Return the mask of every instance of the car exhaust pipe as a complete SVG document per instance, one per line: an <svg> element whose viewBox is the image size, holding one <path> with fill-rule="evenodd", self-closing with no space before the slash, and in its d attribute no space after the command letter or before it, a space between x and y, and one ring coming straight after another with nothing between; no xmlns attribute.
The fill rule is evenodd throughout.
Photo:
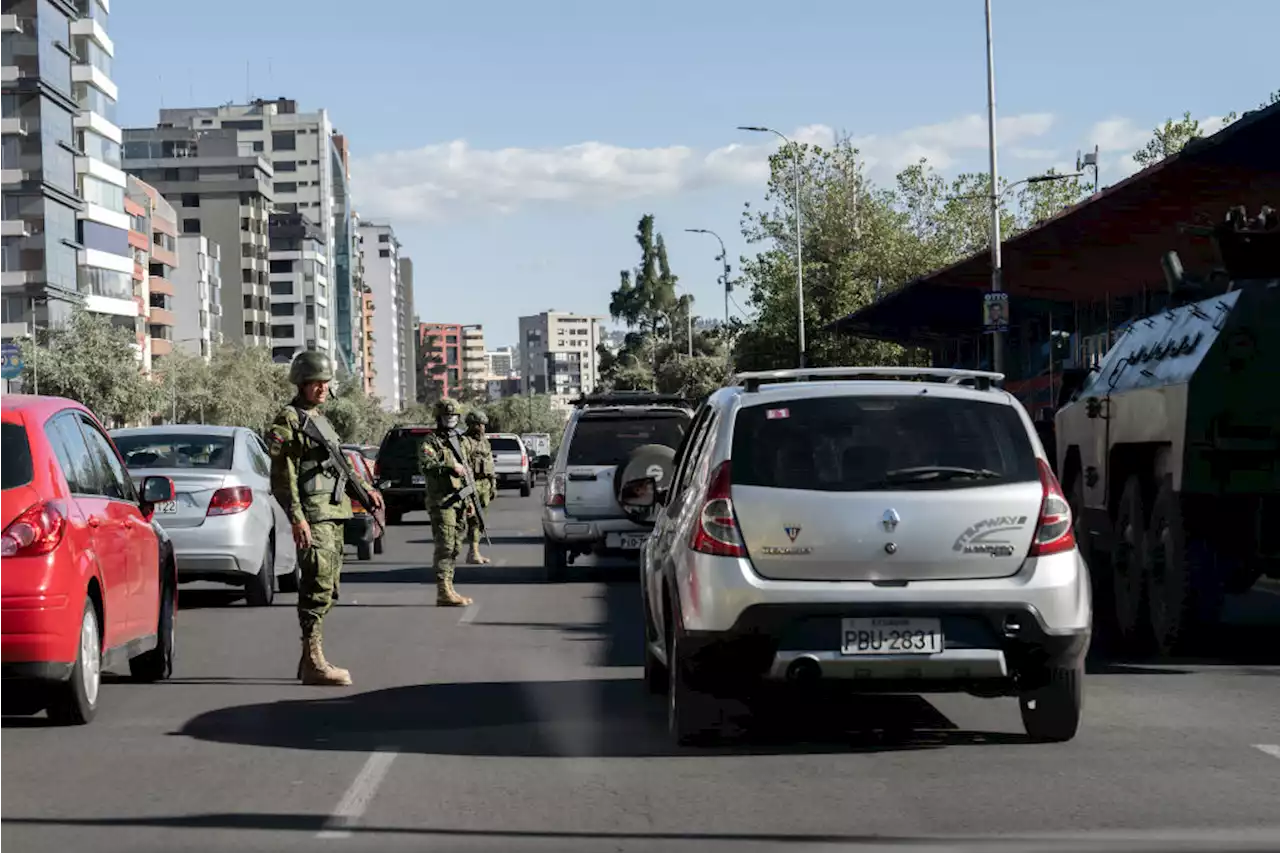
<svg viewBox="0 0 1280 853"><path fill-rule="evenodd" d="M819 681L822 677L822 669L820 663L815 657L807 655L798 658L790 663L786 670L785 676L787 681L795 683L813 683Z"/></svg>

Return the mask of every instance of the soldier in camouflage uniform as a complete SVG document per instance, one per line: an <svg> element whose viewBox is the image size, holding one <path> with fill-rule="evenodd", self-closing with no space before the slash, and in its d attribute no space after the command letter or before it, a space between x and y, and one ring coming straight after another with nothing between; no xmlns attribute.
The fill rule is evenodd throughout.
<svg viewBox="0 0 1280 853"><path fill-rule="evenodd" d="M351 496L347 493L334 494L342 475L330 469L330 453L321 442L303 433L304 419L312 420L325 440L338 447L340 439L318 407L326 401L333 370L328 356L318 351L304 351L296 355L290 367L289 379L298 389L297 395L279 414L266 434L271 460L271 490L292 523L300 573L297 608L302 637L302 651L297 676L304 684L344 686L352 684L349 671L329 663L322 653L321 623L333 604L343 560L344 521L352 516ZM346 480L349 484L356 474L347 465Z"/></svg>
<svg viewBox="0 0 1280 853"><path fill-rule="evenodd" d="M458 492L465 486L468 469L465 462L471 458L470 440L458 432L459 409L455 401L445 398L435 404L436 429L429 433L421 446L420 468L426 480L426 502L431 521L434 546L434 567L437 585L437 606L463 607L472 604L473 600L457 593L453 587L455 563L469 517L473 512L468 501L458 499Z"/></svg>
<svg viewBox="0 0 1280 853"><path fill-rule="evenodd" d="M467 430L465 435L471 442L470 465L482 508L487 508L492 501L496 490L497 483L491 444L486 436L487 416L483 411L473 410L466 415ZM479 520L474 514L469 518L466 533L466 540L469 547L468 564L486 564L490 562L488 558L481 555L479 548L481 533Z"/></svg>

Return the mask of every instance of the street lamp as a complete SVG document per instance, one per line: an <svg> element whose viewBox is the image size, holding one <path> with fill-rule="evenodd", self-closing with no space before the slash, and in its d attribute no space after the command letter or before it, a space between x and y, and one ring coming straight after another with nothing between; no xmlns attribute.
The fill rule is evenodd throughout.
<svg viewBox="0 0 1280 853"><path fill-rule="evenodd" d="M723 273L720 279L724 289L725 311L725 318L726 330L729 322L730 282L730 267L727 261L727 253L723 241L715 231L708 229L684 229L688 233L709 234L719 241L720 253L715 259L723 263Z"/></svg>
<svg viewBox="0 0 1280 853"><path fill-rule="evenodd" d="M801 188L802 173L799 148L794 148L796 240L797 270L798 339L799 349L799 367L806 367L806 348L803 281ZM788 146L794 147L790 139L780 132L772 128L761 126L738 126L739 130L753 132L772 133L783 139Z"/></svg>

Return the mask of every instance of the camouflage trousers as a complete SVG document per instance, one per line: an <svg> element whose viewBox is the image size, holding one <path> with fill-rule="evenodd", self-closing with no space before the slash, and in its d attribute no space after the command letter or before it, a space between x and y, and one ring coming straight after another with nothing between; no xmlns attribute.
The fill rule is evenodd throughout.
<svg viewBox="0 0 1280 853"><path fill-rule="evenodd" d="M489 479L476 481L477 491L482 508L487 508L492 501L495 487ZM481 530L477 519L473 516L467 519L465 540L467 544L478 546L481 540Z"/></svg>
<svg viewBox="0 0 1280 853"><path fill-rule="evenodd" d="M319 633L322 621L333 605L334 596L337 589L343 562L344 521L339 520L310 522L312 546L298 551L299 581L297 610L300 625L304 638Z"/></svg>
<svg viewBox="0 0 1280 853"><path fill-rule="evenodd" d="M460 505L448 508L433 507L429 510L434 544L433 566L437 583L451 582L454 576L455 563L461 549L461 541L466 529L466 522L463 509Z"/></svg>

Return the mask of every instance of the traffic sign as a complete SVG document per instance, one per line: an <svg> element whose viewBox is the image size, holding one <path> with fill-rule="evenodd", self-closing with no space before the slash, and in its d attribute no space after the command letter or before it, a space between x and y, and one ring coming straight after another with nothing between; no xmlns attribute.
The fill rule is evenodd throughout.
<svg viewBox="0 0 1280 853"><path fill-rule="evenodd" d="M0 377L6 380L18 378L22 372L23 362L20 348L14 343L4 343L0 348Z"/></svg>

